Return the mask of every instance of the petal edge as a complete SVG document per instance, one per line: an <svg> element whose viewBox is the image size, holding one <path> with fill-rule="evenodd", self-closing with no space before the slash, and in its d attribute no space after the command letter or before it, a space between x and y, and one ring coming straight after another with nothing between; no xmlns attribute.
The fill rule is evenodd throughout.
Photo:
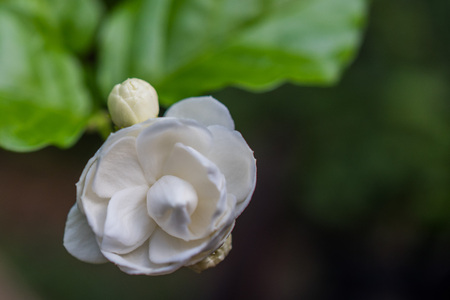
<svg viewBox="0 0 450 300"><path fill-rule="evenodd" d="M172 117L184 119L193 119L205 126L216 125L220 125L234 130L234 122L228 109L226 106L211 96L204 96L202 97L193 97L182 100L172 105L165 113L165 117Z"/></svg>
<svg viewBox="0 0 450 300"><path fill-rule="evenodd" d="M89 226L86 218L79 210L76 203L69 212L66 224L63 242L64 246L69 253L78 259L85 262L98 264L107 262L108 261L102 254L98 245L95 235Z"/></svg>

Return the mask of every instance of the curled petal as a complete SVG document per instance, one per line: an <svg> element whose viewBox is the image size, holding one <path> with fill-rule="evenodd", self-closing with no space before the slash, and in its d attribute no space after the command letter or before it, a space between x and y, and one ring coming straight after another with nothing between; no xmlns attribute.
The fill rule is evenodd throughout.
<svg viewBox="0 0 450 300"><path fill-rule="evenodd" d="M253 151L249 147L239 132L229 130L221 126L211 126L207 128L213 133L213 145L207 155L210 160L214 162L225 176L227 192L235 195L237 200L236 217L244 210L250 200L256 184L256 161L253 155Z"/></svg>
<svg viewBox="0 0 450 300"><path fill-rule="evenodd" d="M203 97L194 97L185 99L178 102L173 105L166 111L165 116L168 117L172 117L184 119L193 119L205 126L216 125L220 125L232 130L234 129L234 122L226 106L210 96L205 96Z"/></svg>
<svg viewBox="0 0 450 300"><path fill-rule="evenodd" d="M68 215L65 230L63 242L64 246L70 254L82 261L92 263L103 263L108 261L102 254L98 245L95 235L89 226L85 216L81 213L76 203L71 209Z"/></svg>
<svg viewBox="0 0 450 300"><path fill-rule="evenodd" d="M177 142L194 148L201 152L207 152L211 145L212 138L211 134L207 129L192 121L167 118L161 118L151 126L143 130L137 139L137 150L138 158L145 173L147 180L152 185L156 180L162 176L162 169L172 149Z"/></svg>
<svg viewBox="0 0 450 300"><path fill-rule="evenodd" d="M107 210L107 215L104 230L103 238L101 246L104 250L121 254L127 253L137 248L146 241L156 227L156 223L147 215L146 208L145 198L148 188L145 184L145 186L134 187L122 190L114 195L110 201Z"/></svg>
<svg viewBox="0 0 450 300"><path fill-rule="evenodd" d="M191 216L192 222L189 227L193 235L190 239L197 239L202 238L210 234L217 219L220 218L226 209L226 201L227 195L225 185L225 178L215 164L214 164L193 148L192 148L179 143L175 145L164 169L164 174L176 176L190 183L195 188L198 198L198 202L195 211Z"/></svg>
<svg viewBox="0 0 450 300"><path fill-rule="evenodd" d="M108 148L104 149L98 156L98 166L93 183L93 191L100 197L108 198L112 196L117 192L126 188L134 186L138 186L147 184L137 158L136 149L136 139L132 136L126 136L117 141Z"/></svg>
<svg viewBox="0 0 450 300"><path fill-rule="evenodd" d="M192 234L188 227L191 222L191 216L197 206L198 200L197 194L194 188L189 182L174 176L166 175L161 178L148 190L147 199L147 205L148 213L163 230L176 237L188 240L192 238Z"/></svg>

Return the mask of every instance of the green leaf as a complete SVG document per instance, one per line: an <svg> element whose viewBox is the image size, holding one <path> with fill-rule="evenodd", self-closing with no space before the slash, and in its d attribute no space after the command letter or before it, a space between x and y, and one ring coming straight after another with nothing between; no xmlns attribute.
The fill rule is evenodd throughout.
<svg viewBox="0 0 450 300"><path fill-rule="evenodd" d="M58 26L60 35L64 41L67 48L75 52L80 53L87 51L93 43L95 34L100 22L100 19L103 13L103 7L99 1L95 0L73 0L69 1L65 0L47 0L52 8L57 19Z"/></svg>
<svg viewBox="0 0 450 300"><path fill-rule="evenodd" d="M82 69L76 60L63 48L61 43L54 34L55 30L38 14L33 14L31 9L23 10L17 7L0 4L0 146L13 151L30 151L52 144L62 147L68 147L76 141L86 123L91 111L91 101L82 81Z"/></svg>
<svg viewBox="0 0 450 300"><path fill-rule="evenodd" d="M7 7L23 17L33 20L38 29L49 38L63 43L66 48L77 53L82 53L87 51L93 44L94 40L94 36L99 25L102 14L104 9L102 3L98 0L3 0L5 7Z"/></svg>
<svg viewBox="0 0 450 300"><path fill-rule="evenodd" d="M100 63L98 77L99 83L105 97L113 85L129 77L137 77L147 80L155 86L163 103L168 104L187 96L193 96L229 85L235 85L257 91L270 88L286 80L307 84L330 84L338 79L343 69L353 57L361 37L361 30L366 14L366 0L259 0L243 1L231 0L223 1L197 0L193 1L135 0L118 7L103 26L101 33Z"/></svg>

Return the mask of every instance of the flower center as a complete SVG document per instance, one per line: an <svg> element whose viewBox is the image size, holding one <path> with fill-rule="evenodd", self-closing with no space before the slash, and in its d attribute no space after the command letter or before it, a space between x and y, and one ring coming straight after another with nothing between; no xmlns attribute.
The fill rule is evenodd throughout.
<svg viewBox="0 0 450 300"><path fill-rule="evenodd" d="M166 232L171 235L186 240L190 240L192 235L189 229L189 225L191 222L191 216L197 207L198 199L197 194L193 186L188 182L175 176L167 175L162 177L151 186L147 194L147 208L149 216L154 219L157 224Z"/></svg>

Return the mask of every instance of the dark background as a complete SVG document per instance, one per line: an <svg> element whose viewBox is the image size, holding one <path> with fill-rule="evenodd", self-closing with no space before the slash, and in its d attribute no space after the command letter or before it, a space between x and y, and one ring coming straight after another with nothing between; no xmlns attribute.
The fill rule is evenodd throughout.
<svg viewBox="0 0 450 300"><path fill-rule="evenodd" d="M229 107L237 126L255 153L258 166L258 183L252 202L238 220L233 235L233 249L226 260L215 268L198 274L184 268L171 275L153 277L125 275L111 264L91 265L79 262L64 250L62 240L66 216L75 199L75 185L87 161L102 143L101 138L94 133L86 133L76 146L66 151L50 147L34 153L20 154L0 150L0 299L333 299L363 299L386 300L417 299L450 299L450 70L449 53L450 3L443 0L379 0L372 2L370 16L360 54L335 87L300 87L287 84L267 93L255 94L232 88L212 94Z"/></svg>

